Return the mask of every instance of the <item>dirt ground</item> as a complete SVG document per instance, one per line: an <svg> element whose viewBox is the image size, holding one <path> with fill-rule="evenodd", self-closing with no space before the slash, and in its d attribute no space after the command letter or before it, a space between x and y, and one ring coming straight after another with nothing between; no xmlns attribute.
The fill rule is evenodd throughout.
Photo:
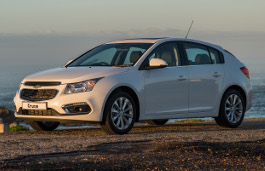
<svg viewBox="0 0 265 171"><path fill-rule="evenodd" d="M163 126L149 126L146 124L135 126L129 134L125 135L107 135L100 128L70 129L58 130L51 132L41 132L33 131L12 133L0 135L0 170L52 170L56 169L73 170L197 170L265 170L265 119L246 119L240 127L235 129L225 128L216 125L214 121L185 123L170 123Z"/></svg>

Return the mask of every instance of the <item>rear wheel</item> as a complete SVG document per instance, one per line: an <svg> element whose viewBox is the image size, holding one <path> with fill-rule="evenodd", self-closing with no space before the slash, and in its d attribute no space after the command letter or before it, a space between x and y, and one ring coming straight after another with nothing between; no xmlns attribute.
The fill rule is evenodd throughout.
<svg viewBox="0 0 265 171"><path fill-rule="evenodd" d="M244 117L245 111L245 102L243 96L236 90L232 90L234 89L227 91L224 95L222 100L221 103L219 111L219 116L216 118L215 119L217 124L228 127L234 128L239 126L242 122Z"/></svg>
<svg viewBox="0 0 265 171"><path fill-rule="evenodd" d="M60 123L58 122L39 122L33 121L35 122L29 122L29 125L34 129L38 131L52 131L58 127Z"/></svg>
<svg viewBox="0 0 265 171"><path fill-rule="evenodd" d="M135 103L133 99L129 94L125 92L120 91L116 93L110 96L110 97L106 104L104 112L104 116L106 117L101 124L102 129L106 132L110 134L125 134L129 132L132 128L134 124L136 117L136 107Z"/></svg>
<svg viewBox="0 0 265 171"><path fill-rule="evenodd" d="M163 124L167 123L168 119L164 119L162 120L150 120L146 121L148 124L153 125L165 125Z"/></svg>

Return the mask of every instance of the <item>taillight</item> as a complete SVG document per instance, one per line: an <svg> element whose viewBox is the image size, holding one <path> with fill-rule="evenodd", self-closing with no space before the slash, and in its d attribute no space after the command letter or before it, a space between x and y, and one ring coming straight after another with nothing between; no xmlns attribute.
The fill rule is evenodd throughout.
<svg viewBox="0 0 265 171"><path fill-rule="evenodd" d="M240 70L249 78L250 78L249 73L249 71L247 67L241 67Z"/></svg>

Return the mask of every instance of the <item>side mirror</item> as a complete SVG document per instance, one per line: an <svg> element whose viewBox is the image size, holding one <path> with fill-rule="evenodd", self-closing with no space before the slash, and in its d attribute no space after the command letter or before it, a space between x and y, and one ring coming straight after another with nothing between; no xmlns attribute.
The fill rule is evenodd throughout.
<svg viewBox="0 0 265 171"><path fill-rule="evenodd" d="M73 59L69 61L68 61L64 67L67 67L69 63L70 64L74 59Z"/></svg>
<svg viewBox="0 0 265 171"><path fill-rule="evenodd" d="M168 66L168 64L163 60L158 58L154 58L150 60L149 65L150 66L146 66L145 69L150 70L148 69L153 69L164 68Z"/></svg>

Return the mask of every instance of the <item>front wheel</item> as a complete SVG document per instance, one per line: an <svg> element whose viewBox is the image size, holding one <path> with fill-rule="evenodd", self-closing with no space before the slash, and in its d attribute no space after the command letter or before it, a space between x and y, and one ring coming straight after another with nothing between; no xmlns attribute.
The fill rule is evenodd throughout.
<svg viewBox="0 0 265 171"><path fill-rule="evenodd" d="M242 122L244 117L245 111L245 103L244 99L241 94L241 93L236 90L232 90L234 89L227 91L224 95L222 99L219 112L219 116L216 118L215 119L216 123L222 126L224 126L234 128L238 127Z"/></svg>
<svg viewBox="0 0 265 171"><path fill-rule="evenodd" d="M104 112L104 116L106 117L101 124L102 129L106 132L110 134L125 134L129 132L132 128L136 119L136 106L134 100L129 94L125 92L120 91L116 93L112 95L111 95L106 104Z"/></svg>
<svg viewBox="0 0 265 171"><path fill-rule="evenodd" d="M60 123L58 122L39 122L33 121L35 122L29 122L29 125L34 129L38 131L52 131L58 127Z"/></svg>

